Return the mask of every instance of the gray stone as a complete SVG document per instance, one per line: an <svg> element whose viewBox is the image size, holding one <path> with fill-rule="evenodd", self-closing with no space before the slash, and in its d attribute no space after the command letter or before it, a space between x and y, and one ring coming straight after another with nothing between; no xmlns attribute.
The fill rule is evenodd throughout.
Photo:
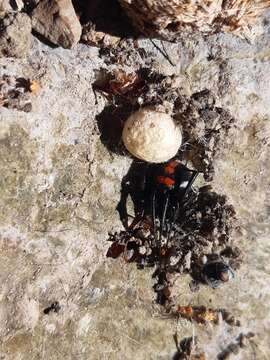
<svg viewBox="0 0 270 360"><path fill-rule="evenodd" d="M0 56L19 57L25 57L28 53L30 47L31 25L31 21L28 15L21 13L13 14L15 13L8 13L0 22Z"/></svg>
<svg viewBox="0 0 270 360"><path fill-rule="evenodd" d="M53 43L61 46L65 48L71 48L79 42L81 35L82 29L79 21L74 10L71 0L58 0L48 1L46 0L39 3L32 13L32 25L34 30L46 38Z"/></svg>

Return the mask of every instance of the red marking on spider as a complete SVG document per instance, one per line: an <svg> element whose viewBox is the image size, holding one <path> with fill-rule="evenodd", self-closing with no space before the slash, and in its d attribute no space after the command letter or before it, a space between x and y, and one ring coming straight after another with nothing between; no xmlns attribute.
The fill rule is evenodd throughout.
<svg viewBox="0 0 270 360"><path fill-rule="evenodd" d="M157 176L156 181L157 179L157 183L164 185L169 188L173 187L175 184L175 180L170 178L171 177L163 176Z"/></svg>
<svg viewBox="0 0 270 360"><path fill-rule="evenodd" d="M179 161L175 160L173 160L169 162L164 168L165 174L171 175L174 174L176 169L179 165L180 164Z"/></svg>

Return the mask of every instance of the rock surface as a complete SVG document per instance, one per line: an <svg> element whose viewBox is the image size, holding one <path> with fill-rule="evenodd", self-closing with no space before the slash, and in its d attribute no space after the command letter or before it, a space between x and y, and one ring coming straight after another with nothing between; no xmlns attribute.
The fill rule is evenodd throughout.
<svg viewBox="0 0 270 360"><path fill-rule="evenodd" d="M30 19L26 14L20 13L10 13L5 15L3 19L0 19L0 56L17 57L25 57L28 53L30 46L31 27L31 23Z"/></svg>
<svg viewBox="0 0 270 360"><path fill-rule="evenodd" d="M46 0L39 3L32 13L32 23L33 29L54 44L59 45L65 48L71 48L79 42L81 35L82 29L79 21L74 10L71 0L58 0L48 1Z"/></svg>
<svg viewBox="0 0 270 360"><path fill-rule="evenodd" d="M230 32L242 36L240 37L252 36L252 27L259 19L264 10L270 7L269 0L263 0L256 1L250 0L235 0L221 1L213 0L207 1L203 0L195 1L188 1L178 0L174 1L166 0L154 0L150 1L140 0L119 0L121 4L135 25L142 33L152 36L159 36L171 40L183 37L183 33L191 34L196 30L205 33L213 33L221 31Z"/></svg>
<svg viewBox="0 0 270 360"><path fill-rule="evenodd" d="M255 337L231 359L247 360L256 358L262 360L269 360L270 326L269 206L270 152L270 54L269 50L270 34L269 24L265 24L264 33L253 44L227 34L213 35L208 38L198 37L195 43L187 38L177 44L155 41L155 45L166 50L171 62L147 39L139 40L136 46L130 41L121 44L121 52L109 49L101 50L80 44L70 51L61 48L53 49L34 39L28 59L0 58L0 76L12 76L39 81L41 89L38 93L30 93L32 112L26 112L4 107L0 108L0 301L0 357L6 360L50 359L54 360L149 359L167 360L173 358L176 351L173 336L177 330L179 340L195 334L207 359L215 359L231 345L242 333L255 332ZM241 323L241 327L233 327L223 322L218 325L198 325L185 320L168 318L154 302L152 271L142 271L119 260L106 259L108 231L116 231L122 228L116 209L120 197L121 183L131 164L131 158L110 152L98 129L101 114L108 102L102 93L94 93L92 86L104 69L111 71L120 67L129 72L148 66L164 75L175 75L179 86L189 94L208 88L214 93L220 106L230 111L238 122L228 135L228 142L218 149L214 162L215 173L212 185L215 191L226 195L235 208L243 230L235 240L243 251L244 264L231 282L215 290L203 286L198 293L192 293L189 288L190 277L184 276L175 279L174 298L180 305L200 305L228 309Z"/></svg>

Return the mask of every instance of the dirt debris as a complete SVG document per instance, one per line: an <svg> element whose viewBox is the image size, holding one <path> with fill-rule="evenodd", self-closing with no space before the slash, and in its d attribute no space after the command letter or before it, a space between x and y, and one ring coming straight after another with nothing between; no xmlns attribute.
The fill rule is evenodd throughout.
<svg viewBox="0 0 270 360"><path fill-rule="evenodd" d="M194 321L200 324L204 325L209 323L217 324L224 320L229 326L235 326L239 327L241 325L239 320L236 319L233 314L228 311L224 309L218 309L208 308L205 306L190 306L192 305L184 306L180 306L178 305L172 310L170 315L174 317L181 317L190 321Z"/></svg>
<svg viewBox="0 0 270 360"><path fill-rule="evenodd" d="M240 351L242 349L246 347L252 340L255 336L256 335L252 332L245 333L247 334L242 333L232 342L227 345L226 348L217 355L217 360L227 360L232 359L234 355L237 355Z"/></svg>
<svg viewBox="0 0 270 360"><path fill-rule="evenodd" d="M39 91L39 84L35 81L31 81L30 79L26 79L22 77L17 78L13 76L3 75L0 81L0 106L2 106L11 109L16 109L20 111L29 112L32 110L31 97L31 93L35 93Z"/></svg>
<svg viewBox="0 0 270 360"><path fill-rule="evenodd" d="M178 338L176 333L174 336L175 343L177 350L173 357L173 360L206 360L206 358L204 354L200 349L198 343L198 338L196 337L189 337L182 339L179 343Z"/></svg>
<svg viewBox="0 0 270 360"><path fill-rule="evenodd" d="M50 304L52 305L50 305L43 310L43 313L46 315L50 314L51 312L58 313L60 311L61 307L58 301L55 301Z"/></svg>

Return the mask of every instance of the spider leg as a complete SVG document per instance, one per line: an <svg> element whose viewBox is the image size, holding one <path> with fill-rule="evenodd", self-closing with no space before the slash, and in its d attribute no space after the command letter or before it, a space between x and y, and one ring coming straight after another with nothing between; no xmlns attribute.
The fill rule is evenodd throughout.
<svg viewBox="0 0 270 360"><path fill-rule="evenodd" d="M131 224L128 227L128 229L129 231L134 229L139 222L140 224L141 219L142 221L144 217L144 210L141 211L143 212L136 214L136 215L133 220Z"/></svg>
<svg viewBox="0 0 270 360"><path fill-rule="evenodd" d="M156 220L156 190L155 190L152 195L151 204L151 211L152 215L153 227L154 238L155 246L157 246L157 237Z"/></svg>
<svg viewBox="0 0 270 360"><path fill-rule="evenodd" d="M180 200L178 201L177 202L175 207L174 210L173 218L170 224L170 230L172 229L175 224L177 219L179 215L180 209L180 204L183 208L184 207L187 205L188 201L187 199L187 203L184 203L184 200L186 196L190 190L193 184L199 173L200 172L194 171L196 170L191 170L192 174L191 178L190 178L186 187L185 188ZM169 238L167 234L167 241L171 240L170 239L170 235L169 234Z"/></svg>
<svg viewBox="0 0 270 360"><path fill-rule="evenodd" d="M146 197L145 195L147 183L147 178L148 166L147 166L141 170L142 174L139 184L139 187L140 191L138 192L139 196L137 196L136 203L136 207L134 204L135 210L135 215L134 219L130 225L129 224L128 230L133 230L140 221L144 219L145 213L145 207Z"/></svg>
<svg viewBox="0 0 270 360"><path fill-rule="evenodd" d="M180 208L180 206L179 202L177 202L176 207L174 213L172 224L173 225L174 225L178 216Z"/></svg>
<svg viewBox="0 0 270 360"><path fill-rule="evenodd" d="M171 238L171 231L173 228L176 222L176 220L178 216L180 208L180 206L179 202L177 202L173 209L173 215L172 220L169 224L167 231L166 239L166 243L168 243L168 242Z"/></svg>
<svg viewBox="0 0 270 360"><path fill-rule="evenodd" d="M188 182L187 186L186 186L183 194L181 198L180 203L182 203L187 194L190 190L194 182L199 174L199 172L194 170L191 170L192 174L192 175L189 181Z"/></svg>
<svg viewBox="0 0 270 360"><path fill-rule="evenodd" d="M164 225L167 211L168 207L169 199L169 192L168 192L165 199L164 204L162 215L161 223L160 227L159 238L159 242L158 246L162 245L161 244L162 236L164 229Z"/></svg>
<svg viewBox="0 0 270 360"><path fill-rule="evenodd" d="M192 171L193 174L192 175L189 181L179 202L179 206L181 203L181 207L184 211L185 210L192 200L192 198L189 198L186 196L189 192L190 191L195 180L199 174L200 173L196 171ZM180 205L178 208L178 212L177 217L180 211ZM190 213L192 214L197 210L194 210ZM180 222L180 224L183 224L185 222Z"/></svg>
<svg viewBox="0 0 270 360"><path fill-rule="evenodd" d="M148 170L149 166L147 164L147 166L140 169L140 178L138 179L139 185L138 183L139 190L137 194L137 204L136 209L139 214L141 214L141 217L144 216L145 210L145 206L147 199L147 180Z"/></svg>

